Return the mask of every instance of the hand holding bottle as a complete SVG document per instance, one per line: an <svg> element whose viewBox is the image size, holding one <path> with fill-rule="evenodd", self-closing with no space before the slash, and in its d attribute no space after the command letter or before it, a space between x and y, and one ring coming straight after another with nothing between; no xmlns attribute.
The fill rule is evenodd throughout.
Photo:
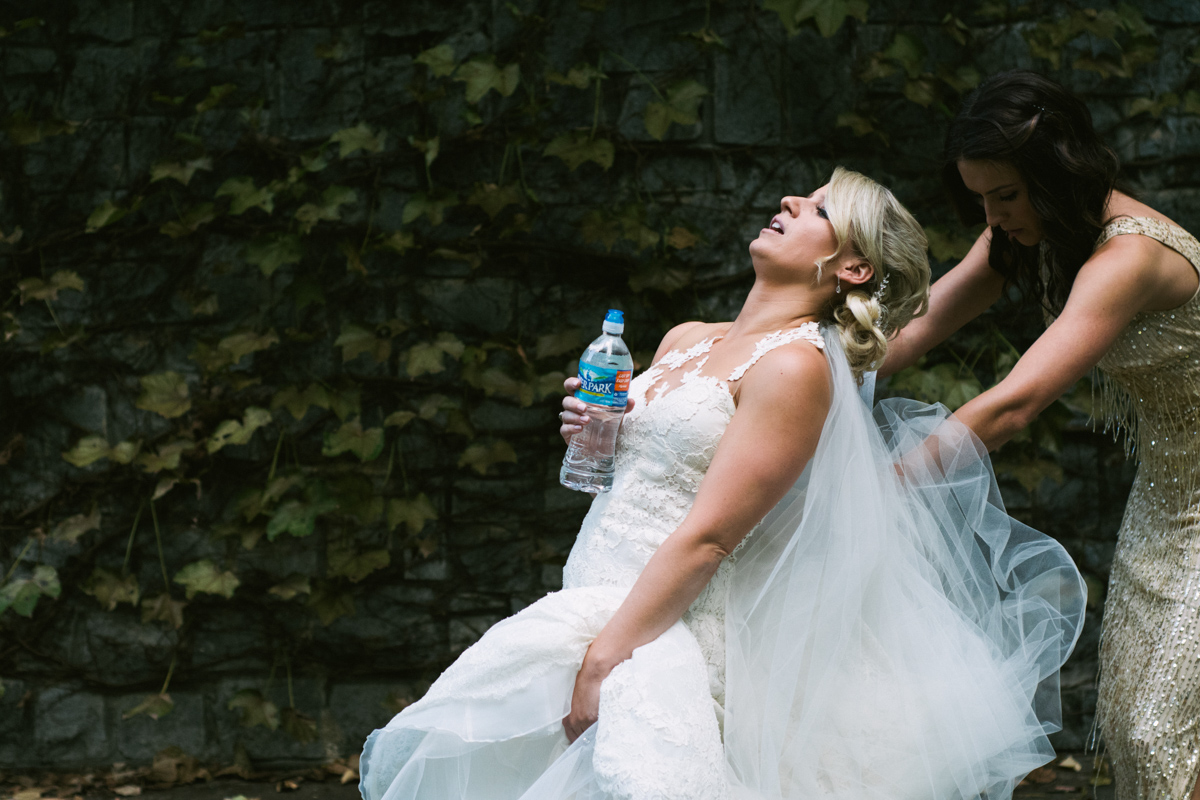
<svg viewBox="0 0 1200 800"><path fill-rule="evenodd" d="M587 414L587 404L573 396L582 383L578 377L570 377L565 380L563 385L566 395L562 401L563 412L560 417L561 424L560 433L564 440L569 444L572 436L582 431L584 426L592 420ZM632 410L635 404L635 400L628 398L626 405L625 412Z"/></svg>

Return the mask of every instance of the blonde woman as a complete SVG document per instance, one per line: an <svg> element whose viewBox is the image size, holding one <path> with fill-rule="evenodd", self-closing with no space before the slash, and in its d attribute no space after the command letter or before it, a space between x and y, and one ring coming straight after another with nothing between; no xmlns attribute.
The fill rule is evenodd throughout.
<svg viewBox="0 0 1200 800"><path fill-rule="evenodd" d="M685 323L668 332L651 367L631 383L633 403L620 431L613 490L595 499L564 570L564 587L493 627L437 680L426 696L368 739L361 764L365 800L429 798L621 798L908 797L1002 796L1020 776L1052 755L1045 738L1058 694L1050 682L1077 635L1082 600L1078 573L1054 542L1013 524L998 505L985 456L965 434L954 440L944 415L887 411L885 439L857 395L856 377L885 357L888 337L926 306L929 275L922 229L885 188L842 169L808 197L790 197L749 248L757 279L735 321L722 324ZM911 448L929 425L939 425L940 464L954 463L953 485L940 472L912 470L903 484L891 466L895 451ZM564 438L588 423L569 396L562 415Z"/></svg>

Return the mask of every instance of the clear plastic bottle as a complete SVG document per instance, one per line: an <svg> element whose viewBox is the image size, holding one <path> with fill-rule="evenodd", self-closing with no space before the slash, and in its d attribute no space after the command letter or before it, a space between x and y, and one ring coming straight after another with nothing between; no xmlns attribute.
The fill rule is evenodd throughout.
<svg viewBox="0 0 1200 800"><path fill-rule="evenodd" d="M613 484L615 444L618 431L627 403L627 395L633 364L629 350L620 336L624 329L623 312L614 309L608 311L602 326L603 334L591 343L580 358L579 365L580 388L574 396L585 402L590 420L581 432L572 436L560 472L560 482L571 489L596 494L610 491Z"/></svg>

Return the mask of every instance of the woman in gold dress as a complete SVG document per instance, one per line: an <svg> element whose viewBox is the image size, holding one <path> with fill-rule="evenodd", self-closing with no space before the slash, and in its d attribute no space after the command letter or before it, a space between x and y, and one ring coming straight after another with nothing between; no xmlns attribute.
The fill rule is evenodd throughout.
<svg viewBox="0 0 1200 800"><path fill-rule="evenodd" d="M1104 422L1125 432L1128 450L1138 458L1138 470L1119 533L1103 620L1097 722L1114 767L1119 800L1200 797L1200 428L1200 243L1165 215L1114 188L1119 160L1095 133L1086 105L1059 85L1033 72L1015 71L992 76L968 98L947 133L945 181L964 223L986 222L988 226L963 261L933 285L929 313L906 327L891 346L881 376L901 370L992 305L1011 284L1043 306L1048 326L1004 380L956 412L991 450L1006 442L1096 365L1101 371Z"/></svg>

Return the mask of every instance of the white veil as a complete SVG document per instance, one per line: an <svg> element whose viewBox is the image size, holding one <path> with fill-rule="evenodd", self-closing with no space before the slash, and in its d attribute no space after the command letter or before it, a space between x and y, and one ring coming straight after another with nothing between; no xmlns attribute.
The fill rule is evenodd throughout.
<svg viewBox="0 0 1200 800"><path fill-rule="evenodd" d="M833 377L833 400L815 455L793 489L760 524L739 554L727 607L726 753L735 798L939 798L1008 797L1019 778L1055 755L1045 735L1061 728L1057 674L1082 628L1086 588L1071 559L1058 543L1006 515L985 449L945 408L898 400L883 401L872 416L857 391L835 330L825 329L826 350ZM903 478L893 467L904 456Z"/></svg>

